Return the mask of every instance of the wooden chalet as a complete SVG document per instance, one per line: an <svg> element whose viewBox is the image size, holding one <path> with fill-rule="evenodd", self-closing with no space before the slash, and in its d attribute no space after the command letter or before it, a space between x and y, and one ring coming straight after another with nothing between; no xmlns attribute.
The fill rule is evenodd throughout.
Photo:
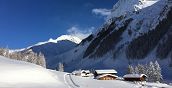
<svg viewBox="0 0 172 88"><path fill-rule="evenodd" d="M98 80L115 80L118 76L110 74L102 74L104 75L100 75L95 78Z"/></svg>
<svg viewBox="0 0 172 88"><path fill-rule="evenodd" d="M97 80L114 80L119 76L116 76L117 72L116 70L112 69L108 70L95 70L94 75Z"/></svg>
<svg viewBox="0 0 172 88"><path fill-rule="evenodd" d="M144 74L128 74L123 76L124 80L129 81L146 81L147 76Z"/></svg>

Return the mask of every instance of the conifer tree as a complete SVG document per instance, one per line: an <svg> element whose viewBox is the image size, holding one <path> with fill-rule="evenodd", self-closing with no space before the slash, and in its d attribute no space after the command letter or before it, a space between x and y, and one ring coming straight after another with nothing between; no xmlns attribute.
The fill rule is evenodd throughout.
<svg viewBox="0 0 172 88"><path fill-rule="evenodd" d="M155 70L155 74L154 72L155 78L154 80L157 81L161 82L163 79L162 75L161 74L161 69L159 64L156 60L154 64Z"/></svg>
<svg viewBox="0 0 172 88"><path fill-rule="evenodd" d="M58 71L63 72L64 72L64 67L63 63L60 62L58 65Z"/></svg>
<svg viewBox="0 0 172 88"><path fill-rule="evenodd" d="M134 70L133 66L129 65L128 68L128 72L126 73L130 74L134 74Z"/></svg>

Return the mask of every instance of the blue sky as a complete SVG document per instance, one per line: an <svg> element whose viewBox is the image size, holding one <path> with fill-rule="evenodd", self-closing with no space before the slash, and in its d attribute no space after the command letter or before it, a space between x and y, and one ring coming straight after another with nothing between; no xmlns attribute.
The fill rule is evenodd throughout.
<svg viewBox="0 0 172 88"><path fill-rule="evenodd" d="M93 13L93 9L98 9L102 8L111 9L114 4L117 1L113 0L0 0L0 47L8 47L12 49L18 48L22 48L35 44L35 43L48 40L50 38L54 38L54 39L61 35L66 34L70 34L70 29L74 28L78 30L83 33L90 33L90 31L93 31L101 25L103 24L105 16L106 14L102 14L101 11L94 11Z"/></svg>

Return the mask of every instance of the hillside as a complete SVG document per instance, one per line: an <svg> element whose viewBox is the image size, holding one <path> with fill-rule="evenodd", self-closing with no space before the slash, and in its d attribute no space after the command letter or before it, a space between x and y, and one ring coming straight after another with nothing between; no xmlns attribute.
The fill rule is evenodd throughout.
<svg viewBox="0 0 172 88"><path fill-rule="evenodd" d="M1 69L0 76L0 87L3 88L35 88L57 88L61 86L61 88L63 88L64 87L62 82L59 81L58 78L53 77L53 74L44 68L43 68L40 66L35 65L30 63L19 61L13 60L0 56L0 66L1 64L0 71Z"/></svg>
<svg viewBox="0 0 172 88"><path fill-rule="evenodd" d="M31 50L35 53L40 54L38 53L42 53L45 57L46 63L46 68L52 69L56 69L56 66L57 68L59 62L61 62L57 57L57 56L74 48L82 41L80 39L74 36L68 35L63 35L61 36L56 39L52 39L52 38L47 41L43 42L40 42L36 44L23 49L13 50L13 52L18 52L25 53Z"/></svg>
<svg viewBox="0 0 172 88"><path fill-rule="evenodd" d="M162 72L165 79L172 79L172 67L171 69L172 63L172 53L171 34L172 28L171 30L172 22L172 0L120 0L114 6L112 10L112 14L108 18L104 25L98 29L98 31L82 41L79 46L72 50L61 55L60 56L65 64L66 71L71 71L77 69L92 69L113 68L119 70L119 73L121 75L125 74L127 70L127 66L129 65L145 64L151 61L158 61L162 68ZM125 69L122 72L121 69Z"/></svg>

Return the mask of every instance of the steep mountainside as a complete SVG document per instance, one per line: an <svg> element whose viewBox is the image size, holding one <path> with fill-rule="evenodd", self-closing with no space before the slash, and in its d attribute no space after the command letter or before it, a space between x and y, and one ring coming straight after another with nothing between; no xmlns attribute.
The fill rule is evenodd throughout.
<svg viewBox="0 0 172 88"><path fill-rule="evenodd" d="M104 24L99 30L98 32L91 35L87 38L82 41L79 46L68 52L57 57L63 59L63 63L65 63L66 71L71 71L75 69L81 69L79 68L87 69L91 69L114 68L118 70L123 68L123 71L120 70L119 74L123 74L127 71L126 68L129 64L135 65L139 63L144 64L148 63L148 62L157 60L162 67L162 72L165 78L169 78L172 79L172 41L171 37L172 33L172 0L119 0L114 6L112 10L112 14L108 18Z"/></svg>
<svg viewBox="0 0 172 88"><path fill-rule="evenodd" d="M56 39L55 40L51 39L50 40L45 42L41 42L27 48L19 50L13 50L16 51L24 53L30 51L28 50L32 50L34 52L40 54L38 53L42 53L45 57L46 61L46 67L50 69L56 69L57 65L58 67L58 62L62 62L57 58L56 58L57 56L74 48L78 45L78 43L82 42L81 41L80 39L74 36L68 35L63 35L61 36Z"/></svg>

